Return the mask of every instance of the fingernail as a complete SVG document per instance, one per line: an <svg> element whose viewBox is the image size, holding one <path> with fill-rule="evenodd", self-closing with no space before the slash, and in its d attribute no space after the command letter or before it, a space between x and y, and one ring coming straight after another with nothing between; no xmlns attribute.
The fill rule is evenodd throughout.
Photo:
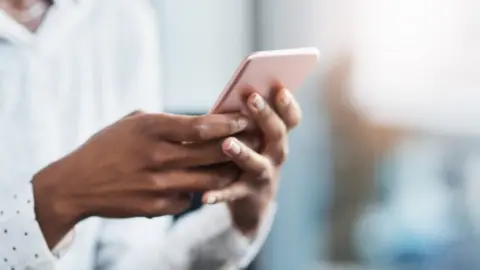
<svg viewBox="0 0 480 270"><path fill-rule="evenodd" d="M280 105L284 107L286 107L290 104L292 99L291 94L288 89L284 89L281 95L280 102L281 103Z"/></svg>
<svg viewBox="0 0 480 270"><path fill-rule="evenodd" d="M240 154L241 152L241 147L239 143L235 139L231 138L229 142L226 150L227 150L230 155L235 156Z"/></svg>
<svg viewBox="0 0 480 270"><path fill-rule="evenodd" d="M239 131L243 130L247 127L248 123L248 119L244 117L241 117L237 119L236 124L236 130Z"/></svg>
<svg viewBox="0 0 480 270"><path fill-rule="evenodd" d="M216 197L212 196L209 196L207 199L206 204L215 204L217 201Z"/></svg>
<svg viewBox="0 0 480 270"><path fill-rule="evenodd" d="M260 95L256 94L253 95L255 95L253 99L252 100L252 106L257 110L261 110L265 108L265 103L263 99Z"/></svg>

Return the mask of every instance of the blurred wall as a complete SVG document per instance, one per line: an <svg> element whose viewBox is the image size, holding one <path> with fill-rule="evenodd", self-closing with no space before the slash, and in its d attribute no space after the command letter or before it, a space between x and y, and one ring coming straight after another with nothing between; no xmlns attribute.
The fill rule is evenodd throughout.
<svg viewBox="0 0 480 270"><path fill-rule="evenodd" d="M438 216L448 216L452 208L449 198L453 193L444 187L443 170L459 160L456 156L454 162L448 161L451 152L459 151L448 149L448 140L436 140L435 136L449 134L462 135L478 135L478 97L480 53L476 52L480 39L478 9L480 2L475 0L417 0L395 1L371 0L324 0L322 34L323 51L327 52L326 65L331 67L336 59L343 59L342 54L352 55L351 74L340 80L333 91L344 88L348 90L349 109L362 115L367 134L353 124L333 126L333 134L343 129L350 144L334 142L344 139L336 134L332 143L346 153L338 159L342 166L335 166L335 198L332 210L332 238L331 245L333 258L342 260L357 259L352 246L352 223L371 195L365 185L372 182L372 162L377 155L390 150L401 157L382 163L381 173L387 171L388 177L383 176L389 183L388 197L379 214L370 215L378 221L364 223L372 233L360 232L363 243L356 249L364 254L370 252L372 246L383 255L391 251L392 256L428 253L436 250L445 239L450 237L446 231L456 229L459 218L449 218L447 223ZM386 127L399 127L409 131L411 138L397 142L391 147L378 137L379 131L371 128L380 125ZM411 133L416 130L427 131L425 138ZM345 168L354 173L341 177ZM368 137L374 138L375 145L367 144ZM415 241L422 242L421 251L415 250L419 245ZM395 134L386 135L388 140L396 138ZM428 204L423 201L427 193L429 197ZM476 190L468 197L475 198ZM479 189L472 181L471 187ZM451 212L459 213L458 208Z"/></svg>
<svg viewBox="0 0 480 270"><path fill-rule="evenodd" d="M395 1L373 0L354 0L352 7L356 11L354 18L355 26L353 40L356 55L353 78L352 99L372 121L387 125L394 125L411 129L432 132L439 134L470 135L478 136L480 132L480 107L478 107L480 78L480 54L477 50L480 46L480 0L411 0Z"/></svg>
<svg viewBox="0 0 480 270"><path fill-rule="evenodd" d="M161 34L162 60L164 71L164 78L166 110L177 112L206 112L213 104L220 93L239 64L247 54L253 50L254 37L252 33L253 14L252 12L253 0L154 0L159 12L159 20Z"/></svg>

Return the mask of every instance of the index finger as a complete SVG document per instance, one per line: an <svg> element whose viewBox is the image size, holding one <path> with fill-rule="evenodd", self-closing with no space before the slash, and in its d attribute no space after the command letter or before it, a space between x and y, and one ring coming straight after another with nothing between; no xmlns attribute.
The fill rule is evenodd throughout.
<svg viewBox="0 0 480 270"><path fill-rule="evenodd" d="M249 122L247 118L239 113L235 113L233 114L211 114L199 116L195 116L168 114L150 114L146 116L148 128L152 130L154 134L172 142L194 142L207 141L230 136L246 130L249 126Z"/></svg>

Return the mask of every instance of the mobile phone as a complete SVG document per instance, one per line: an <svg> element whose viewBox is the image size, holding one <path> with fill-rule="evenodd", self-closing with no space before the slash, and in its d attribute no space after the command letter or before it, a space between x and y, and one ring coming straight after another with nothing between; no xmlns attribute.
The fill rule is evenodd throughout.
<svg viewBox="0 0 480 270"><path fill-rule="evenodd" d="M260 94L267 101L271 101L272 91L275 88L286 88L293 92L297 90L306 78L314 69L320 54L317 48L310 47L308 48L302 48L256 52L245 58L210 111L210 113L224 113L241 112L243 102L247 96L253 92Z"/></svg>

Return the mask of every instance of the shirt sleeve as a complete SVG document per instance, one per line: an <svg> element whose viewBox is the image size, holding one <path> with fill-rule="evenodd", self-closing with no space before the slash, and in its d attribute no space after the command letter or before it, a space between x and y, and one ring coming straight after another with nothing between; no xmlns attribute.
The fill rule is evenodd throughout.
<svg viewBox="0 0 480 270"><path fill-rule="evenodd" d="M268 208L256 235L247 238L235 228L228 208L226 204L222 204L207 206L180 219L171 229L165 241L167 246L172 247L165 250L161 255L161 261L165 269L170 269L181 270L188 269L197 270L244 269L249 265L260 250L266 239L272 227L276 210L276 205L273 201Z"/></svg>
<svg viewBox="0 0 480 270"><path fill-rule="evenodd" d="M110 270L128 270L132 269L153 270L158 269L181 270L210 270L243 269L249 265L259 251L269 233L273 222L276 206L272 202L256 235L250 238L244 236L234 228L228 207L224 204L205 207L184 217L172 225L171 217L163 217L151 219L139 218L120 220L104 220L100 236L95 269Z"/></svg>
<svg viewBox="0 0 480 270"><path fill-rule="evenodd" d="M73 238L73 233L68 234L59 244L54 250L54 252L50 251L35 217L33 192L31 183L14 187L0 187L0 269L9 269L22 270L26 269L33 270L51 270L55 269L55 260L64 252L71 242Z"/></svg>

